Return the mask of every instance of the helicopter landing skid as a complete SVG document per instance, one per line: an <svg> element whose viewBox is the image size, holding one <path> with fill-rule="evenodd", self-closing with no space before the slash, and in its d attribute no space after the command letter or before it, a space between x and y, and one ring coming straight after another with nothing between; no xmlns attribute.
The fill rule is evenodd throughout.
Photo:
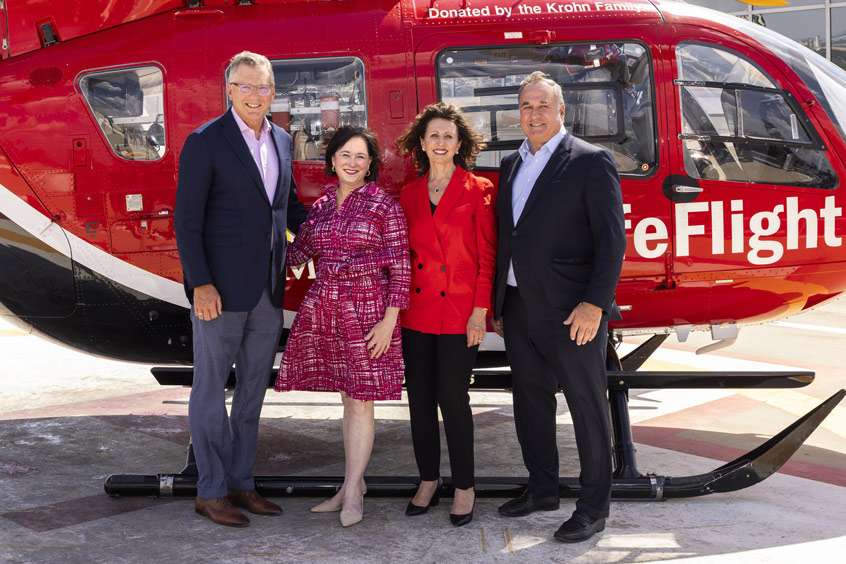
<svg viewBox="0 0 846 564"><path fill-rule="evenodd" d="M628 393L630 389L698 388L793 388L805 386L813 381L815 373L804 371L763 372L654 372L637 370L667 336L655 335L621 360L610 343L608 351L608 388L614 448L614 469L611 495L613 500L636 500L655 501L736 491L759 483L779 470L846 395L842 389L776 435L751 451L707 473L691 476L673 477L641 472L637 469L635 449L628 412ZM189 443L186 467L177 474L137 475L110 475L104 483L105 492L112 496L166 496L191 497L196 495L197 470L192 447ZM302 496L307 497L329 497L343 485L343 477L289 476L255 476L257 493L270 497ZM366 480L368 497L412 497L416 491L419 477L367 476ZM478 497L517 497L528 482L523 477L476 477L475 492ZM156 368L152 370L160 383L183 384L191 377L190 368ZM486 388L495 383L500 389L507 370L474 374L473 388ZM580 487L578 478L562 477L559 482L560 497L579 497ZM451 496L454 490L451 480L445 476L440 495Z"/></svg>

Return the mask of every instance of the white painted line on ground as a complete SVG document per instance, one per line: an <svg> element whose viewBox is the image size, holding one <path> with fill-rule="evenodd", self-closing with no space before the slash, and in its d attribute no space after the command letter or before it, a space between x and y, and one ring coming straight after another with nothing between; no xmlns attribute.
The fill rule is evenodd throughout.
<svg viewBox="0 0 846 564"><path fill-rule="evenodd" d="M842 328L805 324L783 321L775 321L768 324L771 325L805 330L841 334L846 334L846 328Z"/></svg>
<svg viewBox="0 0 846 564"><path fill-rule="evenodd" d="M669 349L658 349L652 354L651 359L689 366L694 370L698 369L710 371L742 370L746 371L791 370L804 370L793 366L732 358L715 354L697 355L692 351L685 351ZM632 344L622 343L618 349L618 354L622 357L636 347Z"/></svg>

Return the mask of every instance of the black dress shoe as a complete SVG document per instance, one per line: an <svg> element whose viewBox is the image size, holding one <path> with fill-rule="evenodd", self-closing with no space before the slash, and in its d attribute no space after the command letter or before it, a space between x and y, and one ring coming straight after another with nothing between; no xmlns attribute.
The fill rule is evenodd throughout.
<svg viewBox="0 0 846 564"><path fill-rule="evenodd" d="M536 511L554 511L558 509L560 504L560 499L558 496L538 497L526 490L518 497L509 501L499 507L499 513L505 516L511 517L515 517L527 515Z"/></svg>
<svg viewBox="0 0 846 564"><path fill-rule="evenodd" d="M473 512L475 507L475 498L473 507L469 513L463 514L454 514L450 513L449 517L451 522L453 526L460 527L469 524L472 520L473 516Z"/></svg>
<svg viewBox="0 0 846 564"><path fill-rule="evenodd" d="M427 506L417 506L411 500L408 504L405 512L406 516L416 516L424 514L427 512L429 507L434 507L439 504L442 482L439 477L436 489Z"/></svg>
<svg viewBox="0 0 846 564"><path fill-rule="evenodd" d="M606 518L593 518L586 514L579 511L575 511L569 520L564 522L558 530L554 534L554 538L562 542L569 543L581 542L588 539L597 533L604 530Z"/></svg>

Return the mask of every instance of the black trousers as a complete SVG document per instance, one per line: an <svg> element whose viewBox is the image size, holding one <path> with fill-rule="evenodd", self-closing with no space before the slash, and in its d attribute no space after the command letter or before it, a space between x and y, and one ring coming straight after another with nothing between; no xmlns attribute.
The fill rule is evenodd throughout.
<svg viewBox="0 0 846 564"><path fill-rule="evenodd" d="M472 370L478 350L478 345L468 348L466 334L430 334L402 328L402 344L405 367L405 377L409 406L413 446L421 480L429 481L438 479L440 464L440 434L438 420L438 406L441 411L447 443L453 484L456 488L467 489L474 486L474 457L473 422L468 393Z"/></svg>
<svg viewBox="0 0 846 564"><path fill-rule="evenodd" d="M594 340L579 347L569 336L570 327L563 325L562 320L543 320L531 315L516 288L508 286L503 311L506 351L512 370L513 398L516 430L529 476L528 490L538 496L559 495L559 460L556 436L556 389L562 388L572 418L581 469L579 478L581 489L576 508L595 518L608 517L612 474L612 452L605 363L607 339L607 322L602 322Z"/></svg>

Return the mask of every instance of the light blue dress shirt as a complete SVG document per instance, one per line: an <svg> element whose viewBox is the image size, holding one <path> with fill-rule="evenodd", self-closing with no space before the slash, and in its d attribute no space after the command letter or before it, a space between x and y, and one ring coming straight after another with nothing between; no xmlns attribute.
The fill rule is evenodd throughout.
<svg viewBox="0 0 846 564"><path fill-rule="evenodd" d="M530 144L528 139L524 140L518 151L522 159L522 163L515 177L512 187L512 208L514 225L516 225L537 179L549 161L554 151L560 143L566 133L566 128L562 125L561 130L542 146L536 153L532 154L530 150ZM516 287L517 283L514 273L513 265L510 260L507 278L507 284Z"/></svg>

